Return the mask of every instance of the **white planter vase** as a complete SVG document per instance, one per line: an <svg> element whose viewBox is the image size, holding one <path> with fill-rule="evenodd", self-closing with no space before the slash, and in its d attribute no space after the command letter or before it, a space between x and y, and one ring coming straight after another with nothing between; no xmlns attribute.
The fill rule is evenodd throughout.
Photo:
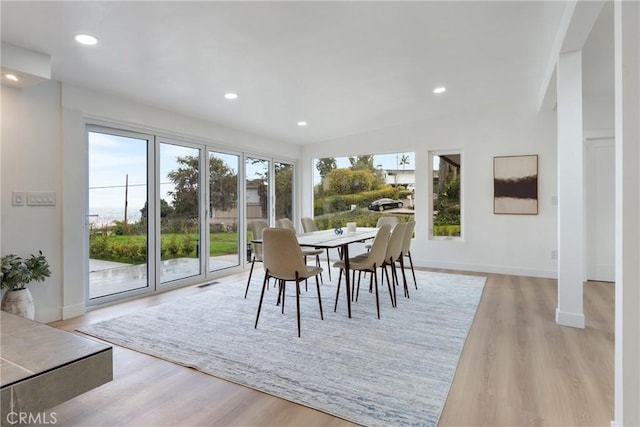
<svg viewBox="0 0 640 427"><path fill-rule="evenodd" d="M0 304L0 309L7 312L29 319L33 320L35 316L35 309L32 295L27 287L26 289L15 290L6 292Z"/></svg>

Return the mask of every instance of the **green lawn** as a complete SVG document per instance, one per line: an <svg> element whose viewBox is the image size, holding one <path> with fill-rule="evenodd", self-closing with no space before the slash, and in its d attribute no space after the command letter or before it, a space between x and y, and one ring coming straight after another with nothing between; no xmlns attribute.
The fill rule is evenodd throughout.
<svg viewBox="0 0 640 427"><path fill-rule="evenodd" d="M146 248L147 240L145 235L103 235L95 234L90 237L90 258L112 261L130 263L141 263L146 262ZM161 235L161 259L169 259L183 257L195 258L198 239L198 233L166 233ZM214 256L230 254L234 254L238 252L237 232L224 232L222 233L210 233L210 248L209 255Z"/></svg>

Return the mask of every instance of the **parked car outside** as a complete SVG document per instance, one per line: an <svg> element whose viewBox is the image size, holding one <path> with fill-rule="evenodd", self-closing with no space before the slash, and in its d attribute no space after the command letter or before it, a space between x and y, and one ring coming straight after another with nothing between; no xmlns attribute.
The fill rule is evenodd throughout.
<svg viewBox="0 0 640 427"><path fill-rule="evenodd" d="M368 205L368 209L374 211L383 211L387 209L399 208L403 207L403 202L399 200L396 200L388 198L383 198L374 201Z"/></svg>

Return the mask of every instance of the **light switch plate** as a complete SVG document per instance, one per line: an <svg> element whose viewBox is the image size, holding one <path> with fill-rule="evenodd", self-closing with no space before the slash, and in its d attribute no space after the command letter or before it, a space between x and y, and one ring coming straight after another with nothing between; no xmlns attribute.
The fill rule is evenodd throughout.
<svg viewBox="0 0 640 427"><path fill-rule="evenodd" d="M15 206L24 206L25 202L24 200L25 196L25 195L24 191L13 191L12 194L12 205Z"/></svg>

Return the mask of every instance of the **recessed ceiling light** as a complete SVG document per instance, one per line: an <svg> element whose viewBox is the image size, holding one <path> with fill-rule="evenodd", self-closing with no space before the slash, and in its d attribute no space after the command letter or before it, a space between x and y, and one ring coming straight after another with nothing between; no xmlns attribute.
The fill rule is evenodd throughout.
<svg viewBox="0 0 640 427"><path fill-rule="evenodd" d="M17 76L13 74L5 74L5 78L12 81L17 82L19 80Z"/></svg>
<svg viewBox="0 0 640 427"><path fill-rule="evenodd" d="M235 93L227 93L224 95L225 99L232 100L234 100L238 98L238 95Z"/></svg>
<svg viewBox="0 0 640 427"><path fill-rule="evenodd" d="M436 87L433 91L434 94L440 94L446 92L446 87L442 86L438 87Z"/></svg>
<svg viewBox="0 0 640 427"><path fill-rule="evenodd" d="M85 34L78 34L73 38L79 43L85 45L94 45L98 42L97 38L91 35Z"/></svg>
<svg viewBox="0 0 640 427"><path fill-rule="evenodd" d="M305 121L301 121L297 122L297 124L299 127L303 127L307 125L307 122Z"/></svg>

